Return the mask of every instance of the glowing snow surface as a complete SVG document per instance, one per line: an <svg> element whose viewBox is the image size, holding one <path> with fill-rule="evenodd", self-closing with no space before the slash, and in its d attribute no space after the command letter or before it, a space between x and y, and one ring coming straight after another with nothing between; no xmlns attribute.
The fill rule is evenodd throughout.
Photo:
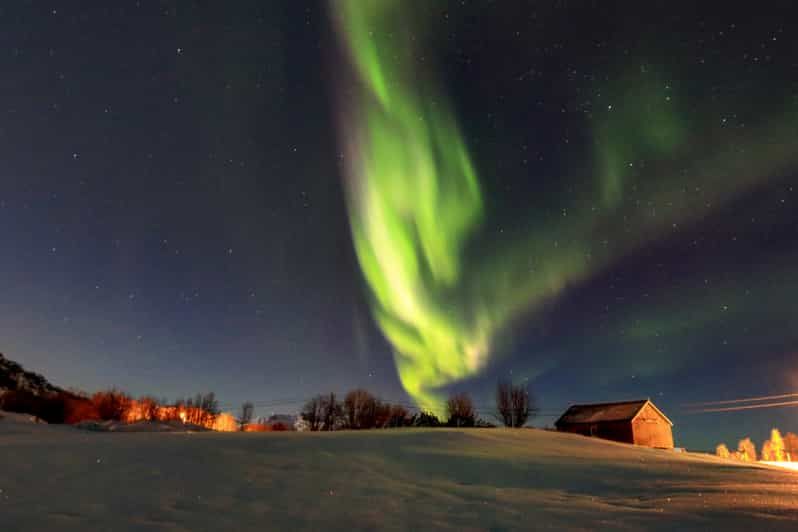
<svg viewBox="0 0 798 532"><path fill-rule="evenodd" d="M798 462L774 461L762 461L760 463L777 467L798 471Z"/></svg>
<svg viewBox="0 0 798 532"><path fill-rule="evenodd" d="M444 429L391 430L330 433L110 433L82 431L69 427L0 421L0 530L540 530L798 530L798 474L791 471L698 455L632 447L571 435L534 430Z"/></svg>

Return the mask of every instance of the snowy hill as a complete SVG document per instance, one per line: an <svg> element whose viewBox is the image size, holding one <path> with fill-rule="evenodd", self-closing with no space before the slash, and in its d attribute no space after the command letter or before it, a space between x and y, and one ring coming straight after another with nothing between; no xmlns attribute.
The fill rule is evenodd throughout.
<svg viewBox="0 0 798 532"><path fill-rule="evenodd" d="M478 530L796 530L798 526L798 473L697 455L628 446L574 435L531 430L404 429L323 433L94 433L63 426L19 425L11 431L0 421L0 529L21 530Z"/></svg>
<svg viewBox="0 0 798 532"><path fill-rule="evenodd" d="M27 371L19 364L7 358L0 352L0 394L5 391L28 391L36 395L42 395L62 391L61 389L53 385L45 378L41 375L33 372Z"/></svg>

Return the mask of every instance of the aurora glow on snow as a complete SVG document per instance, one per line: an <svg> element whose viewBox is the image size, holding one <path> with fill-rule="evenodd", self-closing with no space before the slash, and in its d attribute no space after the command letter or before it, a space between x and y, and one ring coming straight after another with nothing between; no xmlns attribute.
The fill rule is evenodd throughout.
<svg viewBox="0 0 798 532"><path fill-rule="evenodd" d="M345 0L332 2L338 30L356 76L355 88L342 102L341 136L345 144L350 220L357 256L372 297L374 319L393 346L398 373L405 390L423 407L441 411L440 388L478 374L501 352L496 335L518 318L536 313L571 287L587 280L646 243L668 235L726 205L754 185L795 166L796 103L785 99L783 112L743 129L725 130L709 111L696 114L684 90L656 66L620 65L616 83L595 83L607 106L596 109L588 126L594 135L594 152L578 174L558 176L565 192L551 200L552 211L530 213L528 226L515 229L510 237L485 234L486 207L479 182L497 167L490 161L474 161L431 59L422 63L417 57L434 58L428 37L436 30L431 20L421 20L398 0L373 1ZM487 242L491 253L469 253L471 244Z"/></svg>

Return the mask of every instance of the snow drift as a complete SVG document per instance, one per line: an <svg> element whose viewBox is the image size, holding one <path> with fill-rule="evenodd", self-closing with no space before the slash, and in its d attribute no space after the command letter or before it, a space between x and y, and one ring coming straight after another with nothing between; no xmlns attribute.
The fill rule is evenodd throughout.
<svg viewBox="0 0 798 532"><path fill-rule="evenodd" d="M71 427L0 422L0 529L5 530L523 530L535 529L712 530L795 530L798 525L798 473L700 455L648 449L564 434L533 430L503 430L408 429L318 433L114 433L82 431Z"/></svg>

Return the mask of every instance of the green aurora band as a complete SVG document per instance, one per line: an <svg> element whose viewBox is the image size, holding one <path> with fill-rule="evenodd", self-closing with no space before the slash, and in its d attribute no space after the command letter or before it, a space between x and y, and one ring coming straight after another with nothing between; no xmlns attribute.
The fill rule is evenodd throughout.
<svg viewBox="0 0 798 532"><path fill-rule="evenodd" d="M479 237L486 214L477 172L443 91L429 71L420 71L417 58L424 43L424 25L401 0L335 0L330 6L337 16L337 28L358 80L341 119L342 136L347 142L346 166L350 221L357 257L371 294L374 319L393 347L398 374L406 391L423 408L442 414L440 388L478 374L490 362L498 332L520 316L535 313L569 287L590 278L643 245L707 215L768 178L795 166L795 103L788 105L777 121L732 132L718 132L679 107L678 87L664 87L656 76L636 74L603 91L607 101L619 102L593 114L594 168L581 192L553 200L562 216L530 213L530 223L513 242L506 242L479 260L463 260L468 244ZM701 143L702 138L717 139L722 134L725 142Z"/></svg>
<svg viewBox="0 0 798 532"><path fill-rule="evenodd" d="M402 9L398 1L361 2L347 1L334 4L342 10L342 25L363 89L360 107L354 111L360 122L351 125L356 140L353 153L351 208L351 224L358 259L374 298L374 315L381 329L395 348L397 369L403 386L414 399L428 409L440 412L440 402L431 389L476 373L484 363L490 331L459 318L444 303L447 292L456 291L462 282L461 249L483 217L482 201L477 177L456 123L433 87L412 84L413 72L410 62L414 52L409 35L391 35L393 28L402 26Z"/></svg>

